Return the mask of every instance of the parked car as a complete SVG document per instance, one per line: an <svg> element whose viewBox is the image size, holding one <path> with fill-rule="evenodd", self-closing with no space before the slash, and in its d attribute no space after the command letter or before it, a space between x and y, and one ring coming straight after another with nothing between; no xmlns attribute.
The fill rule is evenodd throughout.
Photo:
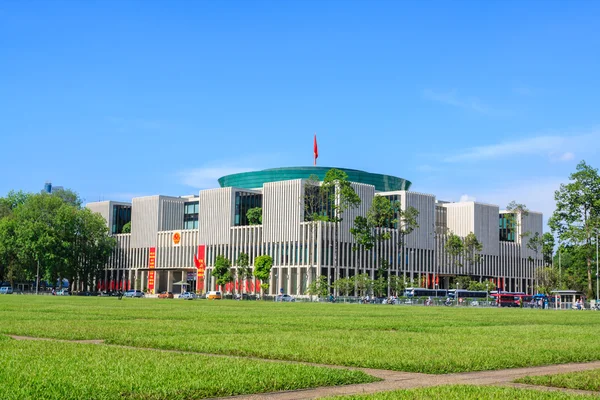
<svg viewBox="0 0 600 400"><path fill-rule="evenodd" d="M168 298L169 299L173 299L174 297L173 293L171 292L162 291L158 296L159 299L164 299Z"/></svg>
<svg viewBox="0 0 600 400"><path fill-rule="evenodd" d="M98 292L86 291L78 291L80 292L76 292L77 296L98 296L99 294Z"/></svg>
<svg viewBox="0 0 600 400"><path fill-rule="evenodd" d="M276 302L295 302L296 300L294 297L287 294L282 294L284 295L278 295L275 299Z"/></svg>
<svg viewBox="0 0 600 400"><path fill-rule="evenodd" d="M186 299L190 300L195 299L197 298L196 294L191 292L185 292L179 295L180 300L181 299Z"/></svg>
<svg viewBox="0 0 600 400"><path fill-rule="evenodd" d="M133 298L134 297L141 298L145 297L144 292L143 292L140 290L129 290L125 292L125 297L129 297Z"/></svg>
<svg viewBox="0 0 600 400"><path fill-rule="evenodd" d="M13 292L13 291L12 287L8 286L3 286L5 287L0 287L0 294L12 294Z"/></svg>
<svg viewBox="0 0 600 400"><path fill-rule="evenodd" d="M207 299L211 300L218 299L222 299L222 293L219 291L209 291L206 296Z"/></svg>

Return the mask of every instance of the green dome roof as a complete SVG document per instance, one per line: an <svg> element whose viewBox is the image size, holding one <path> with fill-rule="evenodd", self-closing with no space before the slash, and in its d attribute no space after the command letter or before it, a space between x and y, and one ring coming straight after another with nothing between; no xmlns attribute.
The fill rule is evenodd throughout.
<svg viewBox="0 0 600 400"><path fill-rule="evenodd" d="M323 180L327 171L335 167L312 167L290 167L269 169L257 171L239 173L224 176L218 179L219 183L221 187L234 187L248 189L253 189L262 188L264 183L298 179L307 179L310 175L314 175L318 176L320 180ZM345 172L348 176L349 181L371 185L375 186L375 191L384 191L407 190L411 187L411 182L402 178L387 175L370 173L358 170L341 168L336 168Z"/></svg>

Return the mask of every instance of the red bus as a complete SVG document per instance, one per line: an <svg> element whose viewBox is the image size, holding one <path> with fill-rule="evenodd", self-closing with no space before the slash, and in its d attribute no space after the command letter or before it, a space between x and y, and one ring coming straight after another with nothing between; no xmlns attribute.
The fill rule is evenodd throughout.
<svg viewBox="0 0 600 400"><path fill-rule="evenodd" d="M533 296L520 292L501 292L499 293L493 293L490 295L496 299L496 304L500 307L520 307L522 303L524 306L530 306Z"/></svg>

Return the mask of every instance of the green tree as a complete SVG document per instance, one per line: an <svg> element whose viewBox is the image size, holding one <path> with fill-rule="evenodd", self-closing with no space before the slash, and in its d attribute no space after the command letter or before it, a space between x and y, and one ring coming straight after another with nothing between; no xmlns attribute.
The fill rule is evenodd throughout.
<svg viewBox="0 0 600 400"><path fill-rule="evenodd" d="M212 275L215 277L217 285L224 286L228 283L232 282L234 277L231 268L231 264L230 260L222 255L217 255L212 272Z"/></svg>
<svg viewBox="0 0 600 400"><path fill-rule="evenodd" d="M386 296L388 288L388 281L382 273L377 277L377 278L372 281L372 288L374 293L377 297L381 297Z"/></svg>
<svg viewBox="0 0 600 400"><path fill-rule="evenodd" d="M328 296L330 289L327 279L327 277L321 275L314 280L309 284L306 293L312 296L316 296L319 298L323 297L324 298Z"/></svg>
<svg viewBox="0 0 600 400"><path fill-rule="evenodd" d="M131 233L131 221L123 225L122 233L125 234Z"/></svg>
<svg viewBox="0 0 600 400"><path fill-rule="evenodd" d="M358 207L361 203L361 199L356 193L349 181L346 173L338 169L333 168L327 171L324 178L322 187L326 194L334 197L329 197L328 201L332 208L332 214L329 221L335 223L334 236L333 267L336 280L339 276L339 264L338 260L339 248L339 236L340 224L343 220L343 215L345 211Z"/></svg>
<svg viewBox="0 0 600 400"><path fill-rule="evenodd" d="M35 280L39 276L40 280L46 280L54 285L59 279L66 278L73 282L77 279L91 289L95 278L99 277L115 246L115 240L109 236L105 221L100 215L80 207L81 202L69 189L61 192L70 195L65 199L61 196L44 193L36 194L26 194L22 192L12 192L0 201L11 213L0 218L0 278L8 277L12 280Z"/></svg>
<svg viewBox="0 0 600 400"><path fill-rule="evenodd" d="M341 278L335 281L332 286L337 292L338 293L343 296L348 296L354 289L354 280L350 277L344 277L346 278Z"/></svg>
<svg viewBox="0 0 600 400"><path fill-rule="evenodd" d="M445 244L445 249L446 253L451 257L452 263L457 265L461 267L463 266L462 260L460 258L464 251L464 247L462 239L457 235L450 231L446 237Z"/></svg>
<svg viewBox="0 0 600 400"><path fill-rule="evenodd" d="M535 271L536 279L538 283L537 291L544 294L551 295L551 292L559 288L559 283L560 279L559 274L557 268L547 266L543 268L540 268Z"/></svg>
<svg viewBox="0 0 600 400"><path fill-rule="evenodd" d="M551 266L554 253L555 242L554 237L551 232L547 232L542 235L542 253L545 266Z"/></svg>
<svg viewBox="0 0 600 400"><path fill-rule="evenodd" d="M246 290L244 290L245 284L244 286L244 281L252 278L252 271L249 265L249 257L247 253L240 253L236 262L237 266L237 275L242 293Z"/></svg>
<svg viewBox="0 0 600 400"><path fill-rule="evenodd" d="M403 294L405 290L405 283L403 278L399 276L395 275L391 275L389 278L389 286L391 293L392 294L398 296Z"/></svg>
<svg viewBox="0 0 600 400"><path fill-rule="evenodd" d="M260 207L253 207L255 208L251 208L247 211L246 216L250 225L261 225L262 223L262 208Z"/></svg>
<svg viewBox="0 0 600 400"><path fill-rule="evenodd" d="M254 276L261 281L261 288L263 291L268 291L270 284L269 284L271 272L273 261L272 257L268 255L263 255L255 258L254 265Z"/></svg>
<svg viewBox="0 0 600 400"><path fill-rule="evenodd" d="M356 289L359 296L364 296L372 292L373 285L373 281L368 274L359 274L354 277Z"/></svg>
<svg viewBox="0 0 600 400"><path fill-rule="evenodd" d="M467 290L471 284L472 281L470 277L468 276L457 276L455 282L458 286L458 289L462 289Z"/></svg>
<svg viewBox="0 0 600 400"><path fill-rule="evenodd" d="M108 229L105 221L102 216L87 209L80 209L73 213L67 209L62 210L70 215L65 217L63 226L74 228L70 233L68 238L69 244L65 247L66 253L65 266L64 270L59 271L58 278L67 278L72 283L77 276L90 290L93 288L94 281L100 278L103 270L111 255L116 244L116 239L108 235Z"/></svg>
<svg viewBox="0 0 600 400"><path fill-rule="evenodd" d="M487 291L489 295L490 291L495 289L495 287L494 283L489 281L485 280L481 282L473 280L471 280L467 286L467 290L474 291Z"/></svg>
<svg viewBox="0 0 600 400"><path fill-rule="evenodd" d="M402 252L404 244L405 236L411 233L414 229L418 228L417 218L419 213L414 207L409 207L404 211L398 202L391 202L388 198L381 196L375 196L366 217L358 216L355 218L353 226L350 231L354 238L356 243L353 247L354 252L361 249L369 251L376 247L376 254L384 254L381 250L383 243L391 238L390 229L396 228L399 234L400 248ZM387 274L389 263L383 256L378 261L379 266L378 274L378 278Z"/></svg>
<svg viewBox="0 0 600 400"><path fill-rule="evenodd" d="M560 188L555 192L556 208L549 222L552 231L557 233L560 240L575 245L582 245L585 253L587 278L587 294L589 298L593 298L592 273L592 261L594 257L594 246L592 246L592 240L600 226L600 177L597 169L591 167L582 160L576 167L576 172L570 175L570 182L566 184L561 184Z"/></svg>
<svg viewBox="0 0 600 400"><path fill-rule="evenodd" d="M61 198L63 202L76 208L81 208L82 204L82 200L77 193L72 190L68 189L61 189L63 188L55 189L53 188L51 195Z"/></svg>
<svg viewBox="0 0 600 400"><path fill-rule="evenodd" d="M481 252L483 248L482 244L479 241L474 233L470 232L463 240L464 256L465 261L467 261L470 267L473 265L477 265L481 260Z"/></svg>
<svg viewBox="0 0 600 400"><path fill-rule="evenodd" d="M15 218L11 215L8 215L0 219L0 281L8 280L13 287L15 281L26 279L25 278L25 273L24 266L19 257L16 240L16 232L18 228Z"/></svg>
<svg viewBox="0 0 600 400"><path fill-rule="evenodd" d="M11 214L14 209L23 204L24 204L32 194L21 191L16 191L10 190L5 198L0 198L0 219Z"/></svg>

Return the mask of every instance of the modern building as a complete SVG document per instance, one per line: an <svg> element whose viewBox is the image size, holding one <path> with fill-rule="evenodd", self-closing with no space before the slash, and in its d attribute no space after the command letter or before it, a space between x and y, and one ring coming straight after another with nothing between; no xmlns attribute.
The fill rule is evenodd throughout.
<svg viewBox="0 0 600 400"><path fill-rule="evenodd" d="M44 185L43 192L50 194L58 190L64 190L63 186L53 186L51 182L50 181L46 181Z"/></svg>
<svg viewBox="0 0 600 400"><path fill-rule="evenodd" d="M257 256L269 254L274 260L270 285L271 295L282 291L294 295L303 295L309 284L319 276L325 276L331 282L339 278L366 273L375 278L381 260L387 260L389 274L397 275L416 286L434 288L450 288L455 276L469 276L475 280L491 280L503 290L533 292L535 269L542 265L542 255L526 246L531 236L543 230L542 213L511 214L495 205L475 202L448 202L437 200L434 195L410 191L411 182L398 177L345 169L352 186L361 199L360 207L345 211L337 236L335 223L308 221L305 211L305 195L312 187L308 178L315 174L321 181L330 167L294 167L272 169L228 175L219 179L219 188L201 190L198 195L181 197L157 196L134 198L131 203L107 201L87 204L88 208L99 213L106 219L110 232L117 240L117 246L98 287L104 290L119 287L178 292L188 287L204 291L215 289L215 280L210 273L218 254L228 258L234 267L240 253L248 253L251 266ZM396 226L389 226L390 239L370 251L358 248L350 232L355 216L365 216L375 196L384 196L399 204L402 209L413 207L418 210L418 228L403 239ZM463 238L473 232L482 245L479 262L472 262L449 255L446 249L446 240L450 232ZM262 208L262 225L250 225L247 216L248 209ZM252 292L257 289L258 281L243 282L245 290ZM123 226L131 221L131 233L122 233Z"/></svg>

